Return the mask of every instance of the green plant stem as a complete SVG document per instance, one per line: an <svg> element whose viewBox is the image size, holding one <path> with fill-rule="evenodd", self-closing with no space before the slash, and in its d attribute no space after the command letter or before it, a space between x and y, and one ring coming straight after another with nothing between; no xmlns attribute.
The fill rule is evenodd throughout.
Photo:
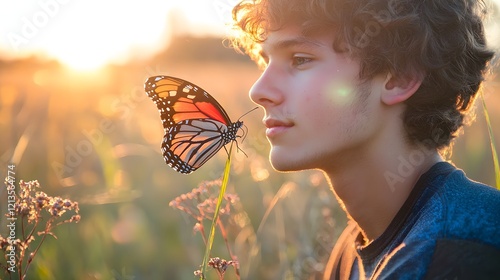
<svg viewBox="0 0 500 280"><path fill-rule="evenodd" d="M210 232L207 244L206 243L206 248L202 265L201 275L200 278L201 280L205 279L206 272L210 254L212 247L214 239L216 226L219 216L220 208L223 200L227 185L229 177L231 161L231 156L233 144L231 143L228 154L228 158L227 158L224 171L223 178L220 191L216 207L211 225Z"/></svg>
<svg viewBox="0 0 500 280"><path fill-rule="evenodd" d="M490 143L491 147L494 166L495 171L496 187L496 188L500 190L500 166L498 156L496 149L492 127L488 112L484 98L484 94L481 94L483 109L486 121L490 139Z"/></svg>
<svg viewBox="0 0 500 280"><path fill-rule="evenodd" d="M223 224L219 218L218 221L219 229L226 245L226 247L230 256L232 261L237 261L237 258L233 253L231 249L228 241L227 234L226 230ZM238 266L234 266L235 273L237 278L237 280L240 280L240 275L239 271Z"/></svg>
<svg viewBox="0 0 500 280"><path fill-rule="evenodd" d="M35 256L39 250L47 235L51 231L52 227L52 221L54 220L52 217L48 223L49 225L45 230L45 231L41 240L35 249L30 255L26 265L24 273L22 279L25 279L28 270Z"/></svg>

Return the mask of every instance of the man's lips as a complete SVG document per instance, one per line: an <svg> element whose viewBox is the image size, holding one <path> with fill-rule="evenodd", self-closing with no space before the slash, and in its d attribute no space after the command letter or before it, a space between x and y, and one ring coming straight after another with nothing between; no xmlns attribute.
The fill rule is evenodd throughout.
<svg viewBox="0 0 500 280"><path fill-rule="evenodd" d="M271 118L268 118L263 120L263 122L267 129L266 131L266 135L269 139L270 138L274 137L284 132L294 125L292 122L288 121L275 119Z"/></svg>

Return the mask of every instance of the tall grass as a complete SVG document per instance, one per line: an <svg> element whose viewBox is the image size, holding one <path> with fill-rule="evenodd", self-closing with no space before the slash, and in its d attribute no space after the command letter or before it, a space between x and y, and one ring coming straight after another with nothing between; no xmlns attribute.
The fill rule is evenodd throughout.
<svg viewBox="0 0 500 280"><path fill-rule="evenodd" d="M487 125L492 155L495 173L495 176L496 188L500 190L500 166L496 147L494 137L492 126L490 119L489 113L484 99L484 95L482 93L481 95L482 107Z"/></svg>
<svg viewBox="0 0 500 280"><path fill-rule="evenodd" d="M230 172L231 162L231 155L234 142L231 142L226 162L221 186L220 191L212 221L210 231L209 237L207 242L204 256L202 264L202 268L200 278L202 280L204 280L206 274L208 262L209 262L210 254L213 245L215 234L216 224L218 223L219 215L222 203L224 199L224 195L226 190Z"/></svg>
<svg viewBox="0 0 500 280"><path fill-rule="evenodd" d="M111 68L100 74L98 82L69 74L59 66L30 60L0 64L0 127L7 135L0 138L0 158L3 163L12 158L19 170L19 178L38 179L52 194L79 201L84 220L57 233L58 240L47 238L32 265L30 279L86 279L93 276L108 280L126 274L136 279L169 279L193 280L193 267L201 263L205 247L199 236L193 236L191 228L184 226L186 215L165 208L166 202L185 192L187 188L204 180L218 178L221 173L211 176L211 170L223 170L225 154L220 153L221 160L212 160L194 174L184 177L169 169L162 160L157 141L163 134L156 110L144 94L141 86L150 67L198 81L227 107L229 115L236 115L254 106L245 96L260 72L253 64L239 61L214 61L208 60L186 62L158 59L147 64L134 64ZM344 226L345 215L339 207L323 179L309 172L290 174L273 173L267 159L268 143L264 136L259 116L253 115L244 121L251 132L243 144L249 158L233 154L229 192L237 191L240 199L237 205L240 225L233 222L227 229L228 238L241 265L241 279L282 279L286 272L310 263L316 244L325 244L323 240L334 241ZM490 168L478 168L478 163L489 157L489 145L477 141L476 135L464 133L459 139L472 144L480 152L473 154L455 153L454 158L470 177L493 185ZM92 147L76 167L66 160L68 149L76 150L88 138L81 132L96 130L102 120L112 120L114 131L103 133L102 141ZM496 94L491 94L486 112L491 122L488 126L490 133L498 127L500 97ZM221 255L228 252L217 230L211 255ZM64 173L65 184L61 184L52 165L56 161L70 168ZM0 189L0 214L4 212L5 188ZM318 235L318 230L330 224L325 222L325 212L331 217L331 227L323 229L326 234ZM482 123L476 121L473 125L484 136L487 132ZM27 73L47 78L38 85ZM7 228L0 218L0 233ZM195 39L177 41L198 44ZM491 148L496 150L494 139L490 136ZM227 221L228 215L221 213L220 220ZM257 176L263 169L267 175L261 178ZM204 54L207 43L200 44ZM224 83L212 77L224 77ZM320 252L327 254L328 244ZM499 169L495 166L497 181ZM226 278L234 275L230 271Z"/></svg>

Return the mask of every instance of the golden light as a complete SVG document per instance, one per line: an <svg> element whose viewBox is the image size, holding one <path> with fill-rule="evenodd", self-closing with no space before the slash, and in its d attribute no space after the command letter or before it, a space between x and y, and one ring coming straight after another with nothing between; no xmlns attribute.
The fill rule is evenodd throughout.
<svg viewBox="0 0 500 280"><path fill-rule="evenodd" d="M0 52L9 57L23 57L35 54L54 58L75 70L95 70L109 63L124 63L131 58L148 57L165 48L172 33L190 32L199 35L221 33L217 28L223 29L224 25L220 23L220 10L215 9L214 3L219 1L172 1L150 0L127 2L115 0L103 1L93 0L83 1L61 0L45 0L41 1L32 1L28 4L19 2L11 2L7 8L0 5L0 32L5 35L0 38Z"/></svg>
<svg viewBox="0 0 500 280"><path fill-rule="evenodd" d="M93 5L88 1L70 3L60 9L59 13L53 18L52 27L48 26L41 38L45 51L49 56L54 57L72 69L81 70L95 70L109 63L119 63L124 62L133 54L135 49L144 53L153 53L165 46L164 38L166 26L166 17L152 11L150 16L145 16L142 12L150 1L130 3L126 4L116 1L108 1ZM155 4L161 9L167 10L167 6Z"/></svg>
<svg viewBox="0 0 500 280"><path fill-rule="evenodd" d="M226 24L231 22L231 9L240 0L168 0L121 1L117 0L100 1L96 0L81 1L69 0L33 0L29 1L9 1L0 3L0 35L0 53L7 57L16 58L36 54L44 54L56 59L75 70L93 71L109 63L121 63L133 58L149 57L161 50L168 44L168 37L173 34L188 33L202 36L209 35L223 35L230 30ZM498 23L492 22L489 29L490 41L493 45L500 45L496 35L499 29ZM499 6L500 0L493 0Z"/></svg>
<svg viewBox="0 0 500 280"><path fill-rule="evenodd" d="M78 56L68 55L70 56L59 55L58 59L65 65L73 70L85 72L95 71L103 67L107 62L107 58L91 55L86 55Z"/></svg>

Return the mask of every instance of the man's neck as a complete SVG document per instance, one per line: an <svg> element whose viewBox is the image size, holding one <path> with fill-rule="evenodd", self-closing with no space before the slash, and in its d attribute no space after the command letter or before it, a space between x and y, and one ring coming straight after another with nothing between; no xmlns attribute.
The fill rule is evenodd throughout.
<svg viewBox="0 0 500 280"><path fill-rule="evenodd" d="M424 146L408 147L403 143L394 145L390 150L378 150L380 154L376 153L365 155L362 160L358 160L351 164L346 164L339 168L325 172L337 197L344 206L347 213L358 225L362 231L367 243L377 238L385 231L408 197L420 176L428 170L436 163L443 160L437 152L426 149Z"/></svg>

